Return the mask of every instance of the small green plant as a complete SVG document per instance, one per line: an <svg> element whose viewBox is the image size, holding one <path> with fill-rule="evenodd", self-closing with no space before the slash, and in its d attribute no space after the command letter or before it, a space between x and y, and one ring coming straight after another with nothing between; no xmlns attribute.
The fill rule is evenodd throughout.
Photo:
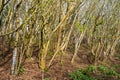
<svg viewBox="0 0 120 80"><path fill-rule="evenodd" d="M120 74L116 72L116 71L111 68L109 68L105 66L99 65L98 67L99 71L102 71L100 72L107 76L115 76L119 77Z"/></svg>
<svg viewBox="0 0 120 80"><path fill-rule="evenodd" d="M81 69L79 70L78 70L74 72L69 73L70 78L73 80L95 80L95 79L91 77L88 73L85 72L85 70Z"/></svg>
<svg viewBox="0 0 120 80"><path fill-rule="evenodd" d="M22 65L19 69L19 74L23 74L24 72L24 67Z"/></svg>
<svg viewBox="0 0 120 80"><path fill-rule="evenodd" d="M91 66L87 66L89 67L85 70L88 72L95 72L97 67L92 65Z"/></svg>
<svg viewBox="0 0 120 80"><path fill-rule="evenodd" d="M116 76L118 73L112 69L111 69L107 72L109 73L105 73L108 75L112 76L112 75Z"/></svg>
<svg viewBox="0 0 120 80"><path fill-rule="evenodd" d="M99 65L98 67L99 71L100 71L105 74L108 72L108 68L102 65Z"/></svg>

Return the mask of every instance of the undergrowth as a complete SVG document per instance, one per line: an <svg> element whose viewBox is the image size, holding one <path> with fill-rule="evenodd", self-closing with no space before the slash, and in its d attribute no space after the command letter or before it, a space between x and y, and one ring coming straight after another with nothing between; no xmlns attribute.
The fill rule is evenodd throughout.
<svg viewBox="0 0 120 80"><path fill-rule="evenodd" d="M80 69L76 71L72 72L69 73L69 75L71 79L72 80L102 80L101 77L101 76L108 77L113 77L117 79L119 79L120 78L120 74L115 71L114 69L101 65L96 66L90 65L92 66L88 66L88 67L84 69ZM92 76L94 75L98 77L96 77Z"/></svg>

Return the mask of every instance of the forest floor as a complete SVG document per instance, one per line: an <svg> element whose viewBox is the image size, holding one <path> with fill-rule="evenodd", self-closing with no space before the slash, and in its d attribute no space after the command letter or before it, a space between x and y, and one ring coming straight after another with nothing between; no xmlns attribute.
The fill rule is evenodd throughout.
<svg viewBox="0 0 120 80"><path fill-rule="evenodd" d="M46 80L48 79L46 78L48 78L52 80L70 80L70 77L68 76L69 72L75 71L76 70L80 68L85 68L90 65L90 63L87 56L86 57L86 52L83 50L81 50L78 54L78 56L76 58L74 63L71 63L71 61L73 54L71 53L64 54L62 57L60 55L55 57L53 64L50 68L45 74L45 76ZM38 66L38 61L36 57L37 56L33 56L32 59L33 60L28 61L27 59L22 65L24 67L24 71L23 73L16 76L11 76L10 73L11 66L12 60L12 52L8 51L10 52L7 52L7 56L6 54L4 60L1 56L0 59L0 80L41 80L41 73L42 73L39 67ZM114 66L118 64L120 64L120 60L115 60L117 61L113 61L109 62L110 67L111 65ZM116 70L119 72L120 72L120 66L117 66ZM114 78L109 78L107 79L103 79L106 80L114 80Z"/></svg>

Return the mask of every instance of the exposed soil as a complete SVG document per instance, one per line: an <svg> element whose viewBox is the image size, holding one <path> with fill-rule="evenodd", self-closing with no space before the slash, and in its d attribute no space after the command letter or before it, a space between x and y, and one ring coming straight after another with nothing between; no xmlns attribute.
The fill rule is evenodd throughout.
<svg viewBox="0 0 120 80"><path fill-rule="evenodd" d="M73 55L70 53L64 54L62 58L62 62L61 59L61 57L60 56L56 56L55 60L54 60L53 64L47 72L45 72L45 78L48 78L52 80L70 80L69 76L68 75L69 72L74 71L80 68L84 68L88 66L90 64L89 59L88 61L86 54L85 56L86 52L82 50L78 53L78 56L76 58L74 63L72 64L71 65L71 60ZM5 53L7 54L4 60L1 56L0 58L1 62L0 60L0 80L41 80L41 73L42 73L39 67L38 66L38 61L36 57L34 56L31 58L34 60L30 61L25 61L23 65L25 70L24 73L16 76L11 76L10 73L11 66L12 60L12 52L10 51ZM112 63L117 64L119 64L118 60L116 63L116 61ZM106 80L114 80L112 79L108 78L110 79L103 79ZM119 69L118 71L120 71Z"/></svg>

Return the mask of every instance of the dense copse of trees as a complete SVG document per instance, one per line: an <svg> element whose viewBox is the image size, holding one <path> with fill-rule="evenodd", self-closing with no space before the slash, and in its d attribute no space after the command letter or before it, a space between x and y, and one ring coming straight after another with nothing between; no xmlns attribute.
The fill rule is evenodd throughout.
<svg viewBox="0 0 120 80"><path fill-rule="evenodd" d="M4 47L7 47L9 49L13 49L13 61L11 71L12 69L11 74L17 74L18 71L22 62L23 62L23 59L31 59L31 57L35 54L33 54L37 48L37 55L39 62L39 66L42 71L43 71L49 68L57 55L61 55L57 53L67 54L70 48L74 54L72 59L71 62L74 63L74 61L77 55L80 48L80 47L84 47L93 61L91 62L96 65L97 65L98 61L102 62L109 58L113 61L113 56L120 53L120 49L119 51L120 45L120 1L118 0L64 0L1 0L0 5L0 36L2 40L2 48L3 50L1 54L5 55L4 51ZM51 56L48 56L50 52L55 53ZM46 57L50 57L49 61ZM48 64L45 63L47 62Z"/></svg>

